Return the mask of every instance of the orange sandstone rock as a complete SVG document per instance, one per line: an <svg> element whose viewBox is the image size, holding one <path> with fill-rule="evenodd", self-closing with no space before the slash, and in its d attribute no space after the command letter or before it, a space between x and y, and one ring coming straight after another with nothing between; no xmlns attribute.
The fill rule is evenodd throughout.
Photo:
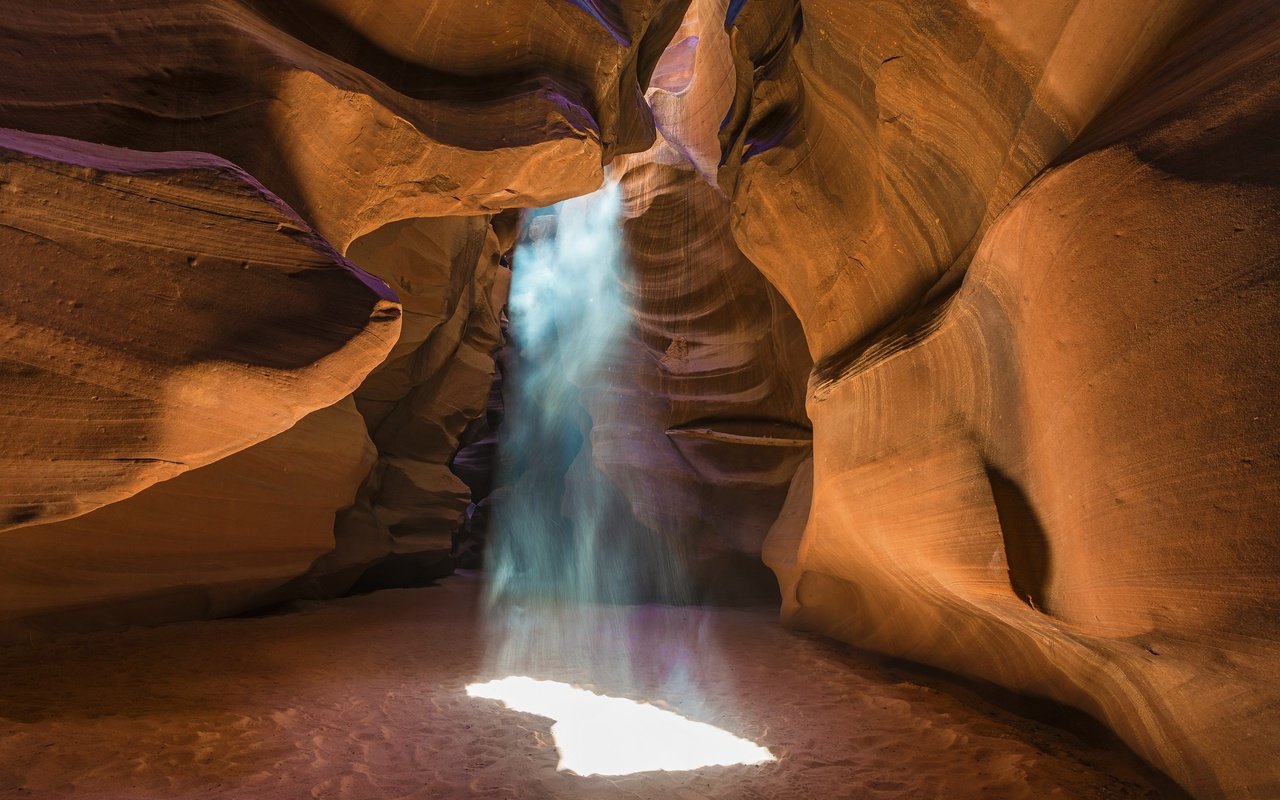
<svg viewBox="0 0 1280 800"><path fill-rule="evenodd" d="M1280 84L1280 17L1272 3L1234 2L1211 11L1170 3L1135 25L1092 3L1037 10L1030 31L994 2L916 13L916 4L881 4L867 17L839 17L823 3L806 3L801 42L781 41L775 61L757 63L749 121L721 178L734 193L738 240L798 311L816 362L807 404L815 435L812 477L803 470L765 549L783 585L786 619L864 646L1070 703L1096 716L1198 797L1268 797L1280 792L1275 715L1280 705L1280 554L1271 520L1280 498L1276 397L1280 394L1277 187L1280 167L1272 141ZM767 4L747 5L736 45L745 46ZM768 104L793 103L794 118L768 117ZM837 108L852 121L837 128Z"/></svg>
<svg viewBox="0 0 1280 800"><path fill-rule="evenodd" d="M214 461L288 428L301 416L342 399L392 346L399 329L400 309L388 287L341 257L256 181L220 158L194 153L149 154L12 131L0 131L0 269L7 284L0 296L0 409L0 529L65 519L129 496L156 482Z"/></svg>
<svg viewBox="0 0 1280 800"><path fill-rule="evenodd" d="M340 251L357 237L396 219L464 214L544 204L596 189L602 178L601 165L617 153L643 150L652 142L653 124L641 91L683 12L685 0L646 0L626 3L511 0L483 4L314 0L108 0L87 4L74 0L7 4L0 18L0 125L138 149L207 151L238 164L287 202Z"/></svg>
<svg viewBox="0 0 1280 800"><path fill-rule="evenodd" d="M70 520L8 531L0 536L0 641L26 641L30 636L232 615L293 595L274 591L308 569L313 561L333 549L334 513L354 502L356 490L377 456L351 398L309 414L287 431L213 463L152 486L131 497Z"/></svg>

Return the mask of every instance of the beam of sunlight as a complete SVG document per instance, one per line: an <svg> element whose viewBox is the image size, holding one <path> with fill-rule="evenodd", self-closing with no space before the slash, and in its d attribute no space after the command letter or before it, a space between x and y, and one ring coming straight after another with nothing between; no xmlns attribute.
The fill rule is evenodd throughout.
<svg viewBox="0 0 1280 800"><path fill-rule="evenodd" d="M510 339L503 363L504 422L499 447L499 471L486 557L486 675L575 674L632 696L678 697L689 714L705 717L716 710L697 685L696 674L718 658L698 616L685 620L652 611L645 603L683 604L691 596L679 536L644 525L633 512L637 494L617 483L606 467L628 443L616 440L618 405L601 401L633 382L630 371L647 366L637 355L633 314L625 289L630 279L620 185L608 180L596 193L531 211L516 246L509 303ZM517 683L471 686L473 696L486 696L556 720L551 730L561 754L560 768L582 774L620 774L772 760L767 751L708 725L628 700L603 697L557 684L510 678ZM662 502L646 494L643 503Z"/></svg>
<svg viewBox="0 0 1280 800"><path fill-rule="evenodd" d="M684 575L669 539L640 525L631 515L631 500L598 468L593 443L596 429L612 421L592 419L593 399L613 391L611 374L629 337L633 318L621 287L627 268L623 242L621 189L616 182L607 182L597 192L532 212L516 248L509 304L512 342L504 379L506 414L500 446L499 485L503 487L501 502L495 503L493 529L486 551L490 604L552 599L564 603L625 603L657 597L670 601L683 597Z"/></svg>
<svg viewBox="0 0 1280 800"><path fill-rule="evenodd" d="M767 749L715 727L645 703L598 694L563 683L515 676L466 686L468 696L500 701L511 709L553 719L551 733L561 756L558 769L583 776L594 775L619 776L642 772L692 770L700 767L759 764L776 760Z"/></svg>

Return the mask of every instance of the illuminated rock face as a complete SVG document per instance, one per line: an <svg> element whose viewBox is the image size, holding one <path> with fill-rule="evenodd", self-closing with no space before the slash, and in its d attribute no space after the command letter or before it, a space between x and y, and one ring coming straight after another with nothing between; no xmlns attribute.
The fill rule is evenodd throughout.
<svg viewBox="0 0 1280 800"><path fill-rule="evenodd" d="M89 4L72 0L8 7L0 23L0 122L10 127L144 150L197 150L216 154L236 163L281 197L341 251L355 238L395 219L478 213L545 203L594 190L602 178L601 164L616 154L646 149L652 141L653 123L641 90L684 11L680 0L603 1L507 0L486 4L345 0L111 0Z"/></svg>
<svg viewBox="0 0 1280 800"><path fill-rule="evenodd" d="M78 516L283 431L308 412L336 402L353 389L362 373L382 358L398 335L400 309L390 289L336 253L273 195L241 170L217 157L194 153L149 154L0 129L0 267L6 279L1 308L0 413L0 530Z"/></svg>
<svg viewBox="0 0 1280 800"><path fill-rule="evenodd" d="M1264 0L1135 0L1130 3L896 0L857 6L829 0L570 2L422 3L51 0L0 14L0 127L75 139L0 134L4 351L1 552L19 590L0 595L0 635L40 619L56 630L155 619L156 597L185 597L182 615L229 613L290 592L336 591L389 552L439 561L468 496L446 467L468 422L483 410L508 274L497 263L515 235L497 210L541 205L596 189L610 160L622 185L635 321L613 394L592 408L595 461L637 523L681 532L697 559L748 564L761 545L781 584L785 619L858 644L1068 702L1095 715L1199 797L1280 795L1275 726L1280 600L1277 298L1277 6Z"/></svg>
<svg viewBox="0 0 1280 800"><path fill-rule="evenodd" d="M278 598L274 583L287 595L342 591L365 566L392 553L421 553L438 562L466 502L465 489L446 468L467 421L483 408L505 284L496 256L512 242L510 224L490 234L490 214L591 191L613 155L648 148L654 127L641 90L685 9L682 2L488 4L483 14L464 4L305 2L58 2L7 8L0 21L0 126L73 138L62 143L6 133L0 200L9 241L4 249L7 360L0 415L6 421L0 527L23 526L23 564L46 564L41 590L0 603L0 619L52 630L158 619L154 606L171 602L170 617L216 615ZM150 496L77 521L75 531L120 543L117 556L59 571L54 561L73 528L50 528L47 549L37 526L141 492ZM307 433L290 431L237 462L191 471L179 486L145 487L278 434L309 413L341 400L343 410L309 416ZM199 497L231 509L142 522L180 497ZM154 580L121 581L122 566L154 558ZM275 513L245 514L273 486L290 530ZM317 437L335 447L316 467ZM367 425L352 427L349 393ZM226 480L232 465L244 471L245 486ZM180 567L181 541L191 545L189 569ZM391 285L356 270L342 252Z"/></svg>
<svg viewBox="0 0 1280 800"><path fill-rule="evenodd" d="M766 548L783 586L785 619L864 646L1066 701L1092 713L1198 796L1261 797L1280 791L1275 728L1280 551L1272 520L1280 495L1276 398L1280 383L1276 148L1262 134L1277 123L1278 15L1273 3L1146 4L1146 10L1070 3L1038 4L1031 19L1012 4L882 3L853 15L832 2L745 3L735 23L738 94L721 139L727 149L719 180L733 198L736 241L796 309L816 364L808 392L815 460L799 473Z"/></svg>
<svg viewBox="0 0 1280 800"><path fill-rule="evenodd" d="M796 316L733 243L727 201L686 162L670 165L649 162L625 173L621 184L626 199L624 233L630 272L625 287L635 315L631 336L611 376L611 390L590 405L595 462L624 492L637 519L654 530L682 538L694 591L727 598L774 586L760 563L761 546L797 466L810 452L810 432L803 405L805 380L811 365Z"/></svg>
<svg viewBox="0 0 1280 800"><path fill-rule="evenodd" d="M774 592L773 582L759 564L763 539L779 510L796 467L810 452L810 430L804 407L805 382L812 366L797 316L733 241L730 204L714 181L720 152L716 133L734 97L723 2L698 0L691 7L659 65L648 99L653 108L660 138L650 151L618 159L614 167L623 196L626 301L634 311L630 336L610 374L610 391L591 403L593 457L597 466L621 489L639 523L680 541L695 595L732 599Z"/></svg>

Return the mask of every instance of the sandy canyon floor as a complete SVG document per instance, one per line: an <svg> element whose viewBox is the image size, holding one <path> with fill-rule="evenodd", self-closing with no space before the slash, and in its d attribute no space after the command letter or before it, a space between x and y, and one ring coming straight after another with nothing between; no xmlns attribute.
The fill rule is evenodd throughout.
<svg viewBox="0 0 1280 800"><path fill-rule="evenodd" d="M311 606L286 614L82 636L0 649L0 798L415 798L871 798L1163 798L1128 755L989 705L970 692L780 628L769 610L644 607L626 625L635 660L624 681L620 670L597 668L615 656L600 649L588 657L576 646L542 640L535 670L545 677L658 703L766 746L778 758L774 763L605 778L559 772L548 720L465 695L466 684L498 675L494 633L479 623L480 581L460 575L432 588L388 591Z"/></svg>

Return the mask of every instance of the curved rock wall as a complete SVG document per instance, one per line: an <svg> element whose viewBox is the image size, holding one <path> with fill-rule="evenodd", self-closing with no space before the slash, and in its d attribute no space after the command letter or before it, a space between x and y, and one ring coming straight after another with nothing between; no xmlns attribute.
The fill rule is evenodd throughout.
<svg viewBox="0 0 1280 800"><path fill-rule="evenodd" d="M238 168L216 157L193 153L149 154L0 129L0 267L7 283L1 298L0 391L0 530L69 518L130 496L154 483L216 460L286 429L302 415L341 399L386 352L399 332L399 307L388 288L341 257L275 197Z"/></svg>
<svg viewBox="0 0 1280 800"><path fill-rule="evenodd" d="M633 314L631 335L609 375L610 392L590 402L592 460L622 492L638 522L680 543L696 594L718 600L744 599L772 594L772 582L759 566L763 539L782 502L796 466L809 453L810 431L803 403L805 381L811 365L797 317L733 241L728 200L713 180L720 149L715 133L733 97L733 84L723 79L729 64L723 0L696 0L660 63L649 96L660 133L653 149L617 160L612 173L620 181L624 204L625 296Z"/></svg>
<svg viewBox="0 0 1280 800"><path fill-rule="evenodd" d="M87 5L77 0L53 0L37 4L9 2L0 16L0 123L14 128L145 150L198 150L221 156L240 166L289 203L340 251L361 234L397 219L465 214L542 204L591 191L602 181L601 165L617 153L644 149L652 142L652 121L641 91L688 0L573 3L553 0L506 0L486 4L482 12L470 4L334 0L106 0Z"/></svg>
<svg viewBox="0 0 1280 800"><path fill-rule="evenodd" d="M1017 2L881 2L851 14L842 2L770 0L731 5L731 33L737 92L720 133L724 157L719 179L733 200L735 234L742 249L796 309L818 363L882 330L938 285L954 285L994 216L1125 86L1141 73L1205 2L1149 0L1121 5L1066 0L1036 4L1034 11Z"/></svg>
<svg viewBox="0 0 1280 800"><path fill-rule="evenodd" d="M308 577L337 587L355 578L367 566L394 554L399 564L383 567L387 584L420 581L452 572L452 535L463 525L471 491L449 468L465 428L483 413L494 375L493 353L502 342L499 320L510 282L510 271L499 264L501 244L487 216L402 220L357 240L348 253L384 278L398 291L405 307L403 335L389 356L354 393L380 457L366 482L356 506L343 514L336 525L337 550L316 564Z"/></svg>
<svg viewBox="0 0 1280 800"><path fill-rule="evenodd" d="M362 568L392 552L427 552L437 561L465 503L465 489L446 469L461 430L483 406L497 337L494 310L504 291L487 212L545 203L594 189L613 155L647 148L655 132L642 90L684 10L685 2L491 2L482 13L461 4L222 0L73 2L0 3L0 124L31 133L5 133L0 174L6 277L5 376L0 411L6 447L0 458L0 527L37 526L8 543L37 578L0 600L6 630L49 630L225 613L299 593L339 591ZM96 536L98 559L57 568L75 536ZM355 388L367 433L352 427L349 399L270 440L309 413L340 400ZM149 485L256 443L237 460L195 470L180 484ZM185 497L210 513L154 520ZM287 532L276 514L246 512L269 501L290 512ZM316 450L316 436L343 450L312 465ZM132 584L119 576L151 556L155 563ZM394 292L338 254L346 251L394 287ZM40 525L104 505L75 524ZM304 579L278 586L319 555ZM228 481L231 468L242 469L245 482ZM173 560L189 548L188 569Z"/></svg>
<svg viewBox="0 0 1280 800"><path fill-rule="evenodd" d="M376 454L352 399L348 399L310 414L284 433L208 465L157 484L133 496L71 520L22 528L0 535L0 641L24 641L33 636L239 614L298 593L277 590L334 548L334 514L354 502L356 490L375 462Z"/></svg>
<svg viewBox="0 0 1280 800"><path fill-rule="evenodd" d="M626 287L634 316L633 338L626 362L616 370L611 392L589 408L596 423L593 434L597 463L624 489L640 519L658 531L682 532L693 544L695 561L741 560L718 578L698 581L710 586L759 562L760 546L798 463L809 452L810 432L802 401L809 364L799 325L788 307L738 250L729 231L727 201L690 168L655 165L629 170L622 179L626 201L624 229L631 271Z"/></svg>
<svg viewBox="0 0 1280 800"><path fill-rule="evenodd" d="M498 210L545 204L596 189L612 159L624 193L636 326L614 373L617 391L592 407L591 465L613 480L629 520L684 538L694 562L748 564L772 520L764 554L780 580L785 618L855 643L1068 702L1097 716L1199 797L1276 797L1280 562L1272 520L1278 497L1277 355L1280 11L1269 1L888 0L851 6L832 0L496 0L488 5L346 0L50 0L0 4L0 269L4 276L0 397L0 636L230 612L299 593L337 591L387 554L411 556L415 570L435 570L466 507L466 487L446 468L469 421L484 409L507 274L497 261L514 235Z"/></svg>
<svg viewBox="0 0 1280 800"><path fill-rule="evenodd" d="M739 91L722 136L727 152L720 181L732 195L737 242L795 307L816 363L807 400L814 433L814 464L801 470L765 550L783 586L785 619L865 646L1064 701L1094 714L1199 797L1268 797L1280 792L1275 732L1280 555L1270 518L1277 503L1278 271L1277 157L1264 132L1275 128L1280 82L1280 14L1268 3L1146 4L1145 9L1066 2L1028 10L1002 3L879 3L854 16L830 3L746 3L731 24Z"/></svg>

